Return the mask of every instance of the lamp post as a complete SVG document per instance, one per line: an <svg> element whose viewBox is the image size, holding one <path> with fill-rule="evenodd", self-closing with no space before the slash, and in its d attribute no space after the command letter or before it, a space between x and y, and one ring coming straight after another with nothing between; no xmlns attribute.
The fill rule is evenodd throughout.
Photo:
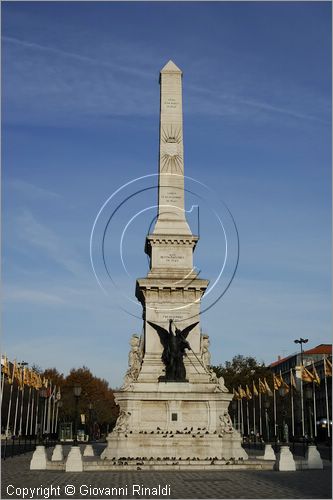
<svg viewBox="0 0 333 500"><path fill-rule="evenodd" d="M300 337L299 339L295 339L293 343L300 344L301 354L301 364L303 367L303 344L307 343L308 341L308 339L304 339Z"/></svg>
<svg viewBox="0 0 333 500"><path fill-rule="evenodd" d="M234 428L237 428L236 409L237 411L237 402L236 400L232 400L231 404L233 413L233 424Z"/></svg>
<svg viewBox="0 0 333 500"><path fill-rule="evenodd" d="M270 403L268 399L265 399L264 401L265 415L266 433L267 442L269 442L270 438L269 425L268 411L270 407Z"/></svg>
<svg viewBox="0 0 333 500"><path fill-rule="evenodd" d="M282 385L279 389L279 394L282 399L282 419L283 417L282 426L282 432L281 439L282 437L282 442L286 443L290 440L289 439L288 427L285 421L285 416L286 418L287 413L285 409L285 399L284 399L287 393L286 387Z"/></svg>
<svg viewBox="0 0 333 500"><path fill-rule="evenodd" d="M60 400L58 400L57 403L56 415L55 428L55 433L57 436L58 430L59 413L59 409L60 410L60 412L63 405L63 402Z"/></svg>
<svg viewBox="0 0 333 500"><path fill-rule="evenodd" d="M41 416L39 434L39 440L42 445L44 438L44 430L45 410L45 400L47 397L47 389L43 386L39 391L39 396L41 403L41 409L40 414Z"/></svg>
<svg viewBox="0 0 333 500"><path fill-rule="evenodd" d="M90 402L89 405L89 440L92 441L93 439L93 426L92 417L93 403Z"/></svg>
<svg viewBox="0 0 333 500"><path fill-rule="evenodd" d="M73 388L73 391L75 399L75 413L74 432L74 436L73 445L76 446L78 445L77 437L78 427L78 404L82 389L80 385L79 384L75 384Z"/></svg>
<svg viewBox="0 0 333 500"><path fill-rule="evenodd" d="M303 443L304 441L305 432L304 419L304 411L303 390L303 381L302 377L303 371L303 364L304 366L303 359L303 344L307 343L309 339L304 339L300 337L299 339L295 339L293 343L300 344L301 356L301 372L300 391L301 411L301 419L302 431Z"/></svg>
<svg viewBox="0 0 333 500"><path fill-rule="evenodd" d="M311 384L308 384L305 389L305 396L307 401L308 411L308 438L310 443L314 442L313 441L313 434L312 417L311 406L311 402L313 398L313 390Z"/></svg>

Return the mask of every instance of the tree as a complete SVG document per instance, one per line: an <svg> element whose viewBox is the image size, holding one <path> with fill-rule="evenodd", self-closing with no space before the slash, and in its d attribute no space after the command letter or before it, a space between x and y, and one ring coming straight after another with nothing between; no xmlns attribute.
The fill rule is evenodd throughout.
<svg viewBox="0 0 333 500"><path fill-rule="evenodd" d="M237 355L232 358L232 361L226 361L224 365L212 366L213 369L218 377L222 376L228 389L232 391L233 388L237 389L241 384L243 388L247 385L252 389L252 381L257 382L260 377L262 379L271 375L271 372L267 366L263 363L258 363L256 358L249 356Z"/></svg>
<svg viewBox="0 0 333 500"><path fill-rule="evenodd" d="M73 421L75 414L75 399L73 389L75 384L80 385L82 389L78 408L79 414L85 414L87 423L90 417L102 427L105 429L114 427L118 414L118 408L115 403L113 391L109 386L107 381L94 376L88 368L84 366L82 368L72 369L66 378L54 368L45 370L41 375L52 381L52 387L55 385L60 388L62 405L61 412L62 420Z"/></svg>

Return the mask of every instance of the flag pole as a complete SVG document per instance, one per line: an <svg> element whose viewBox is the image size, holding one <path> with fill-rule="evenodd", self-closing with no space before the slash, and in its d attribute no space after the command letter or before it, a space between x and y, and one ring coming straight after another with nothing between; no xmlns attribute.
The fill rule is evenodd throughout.
<svg viewBox="0 0 333 500"><path fill-rule="evenodd" d="M7 419L6 432L6 437L8 436L10 420L11 409L12 401L13 385L13 381L12 379L10 394L9 403Z"/></svg>
<svg viewBox="0 0 333 500"><path fill-rule="evenodd" d="M30 424L29 435L33 436L33 423L34 419L35 401L35 396L36 390L34 386L32 392L31 409Z"/></svg>
<svg viewBox="0 0 333 500"><path fill-rule="evenodd" d="M43 415L42 430L43 428L42 433L45 434L46 432L46 422L47 406L47 398L45 398L44 405L44 413Z"/></svg>
<svg viewBox="0 0 333 500"><path fill-rule="evenodd" d="M274 436L276 440L277 435L276 428L276 422L277 418L276 413L276 391L274 387L273 392L273 402L274 420Z"/></svg>
<svg viewBox="0 0 333 500"><path fill-rule="evenodd" d="M22 434L22 424L23 414L24 396L24 390L25 386L23 384L23 387L21 389L21 402L20 417L19 432L19 436L23 435Z"/></svg>
<svg viewBox="0 0 333 500"><path fill-rule="evenodd" d="M317 436L317 427L316 422L317 418L316 413L316 394L315 383L314 381L312 382L313 386L313 402L314 420L314 433L315 439Z"/></svg>
<svg viewBox="0 0 333 500"><path fill-rule="evenodd" d="M291 406L291 417L292 429L292 433L293 439L295 434L295 430L294 411L294 400L293 395L294 387L292 383L290 383L290 390ZM290 382L292 381L292 369L290 369Z"/></svg>
<svg viewBox="0 0 333 500"><path fill-rule="evenodd" d="M305 435L305 431L304 414L304 408L303 389L303 365L301 365L301 379L300 390L301 408L301 414L302 432L302 437L306 436Z"/></svg>
<svg viewBox="0 0 333 500"><path fill-rule="evenodd" d="M52 382L50 382L50 393L48 401L48 405L47 422L47 434L51 433L50 432L51 422L51 415L52 397L52 392L51 390L52 386Z"/></svg>
<svg viewBox="0 0 333 500"><path fill-rule="evenodd" d="M54 423L55 409L55 405L56 391L56 387L55 385L54 390L53 402L52 409L52 413L51 428L51 432L53 435L54 429Z"/></svg>
<svg viewBox="0 0 333 500"><path fill-rule="evenodd" d="M255 396L253 393L253 423L254 439L256 435L256 419L255 402Z"/></svg>
<svg viewBox="0 0 333 500"><path fill-rule="evenodd" d="M262 415L261 398L261 394L259 391L259 433L261 437L262 435Z"/></svg>
<svg viewBox="0 0 333 500"><path fill-rule="evenodd" d="M56 403L56 410L55 423L55 427L54 431L55 435L57 433L58 423L58 400Z"/></svg>
<svg viewBox="0 0 333 500"><path fill-rule="evenodd" d="M241 426L242 436L244 436L244 422L243 405L243 399L241 399Z"/></svg>
<svg viewBox="0 0 333 500"><path fill-rule="evenodd" d="M29 423L30 412L31 394L31 386L29 387L28 400L27 412L26 421L26 429L25 434L27 437L28 433Z"/></svg>
<svg viewBox="0 0 333 500"><path fill-rule="evenodd" d="M2 408L3 393L5 382L5 372L4 374L1 370L1 392L0 396L1 402L1 406Z"/></svg>
<svg viewBox="0 0 333 500"><path fill-rule="evenodd" d="M327 383L326 364L326 359L325 357L323 358L324 364L324 372L325 390L326 409L327 423L327 435L329 439L330 437L330 421L329 414L328 395Z"/></svg>
<svg viewBox="0 0 333 500"><path fill-rule="evenodd" d="M13 435L16 436L16 427L17 421L18 405L20 389L18 384L17 389L17 395L16 400L15 413L14 426Z"/></svg>
<svg viewBox="0 0 333 500"><path fill-rule="evenodd" d="M247 423L247 431L248 437L250 436L250 432L249 419L249 414L248 399L246 401L246 407Z"/></svg>
<svg viewBox="0 0 333 500"><path fill-rule="evenodd" d="M39 404L39 390L37 390L36 393L36 409L35 426L35 435L37 435L38 429L38 422ZM42 422L41 425L42 427Z"/></svg>

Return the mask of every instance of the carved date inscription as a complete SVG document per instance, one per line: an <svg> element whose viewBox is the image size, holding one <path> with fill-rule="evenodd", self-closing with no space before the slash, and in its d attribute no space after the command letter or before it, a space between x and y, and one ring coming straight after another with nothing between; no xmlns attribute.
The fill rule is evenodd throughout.
<svg viewBox="0 0 333 500"><path fill-rule="evenodd" d="M173 252L171 252L169 253L164 255L160 255L160 260L161 258L162 263L167 264L177 263L177 264L183 261L184 261L184 256L182 255L177 254Z"/></svg>
<svg viewBox="0 0 333 500"><path fill-rule="evenodd" d="M164 99L164 106L166 109L175 110L179 106L179 102L176 98L172 97L168 97Z"/></svg>

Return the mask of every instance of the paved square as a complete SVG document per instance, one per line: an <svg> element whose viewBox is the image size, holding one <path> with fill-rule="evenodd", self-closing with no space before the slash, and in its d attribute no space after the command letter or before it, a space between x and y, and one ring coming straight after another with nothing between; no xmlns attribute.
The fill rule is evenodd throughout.
<svg viewBox="0 0 333 500"><path fill-rule="evenodd" d="M23 498L23 488L49 488L53 486L53 493L48 498L94 498L210 498L232 499L253 498L284 498L288 499L307 498L331 498L331 468L327 460L324 470L317 470L290 472L252 471L173 472L147 471L99 472L67 473L60 471L29 471L29 465L32 453L2 460L2 493L1 498ZM154 496L146 494L133 494L133 485L142 485L146 488L154 488L170 485L170 494L166 495L158 494ZM44 489L37 494L26 493L26 498L47 498L48 490ZM103 493L101 488L113 488L117 488L118 494ZM118 489L122 487L126 490L122 494Z"/></svg>

